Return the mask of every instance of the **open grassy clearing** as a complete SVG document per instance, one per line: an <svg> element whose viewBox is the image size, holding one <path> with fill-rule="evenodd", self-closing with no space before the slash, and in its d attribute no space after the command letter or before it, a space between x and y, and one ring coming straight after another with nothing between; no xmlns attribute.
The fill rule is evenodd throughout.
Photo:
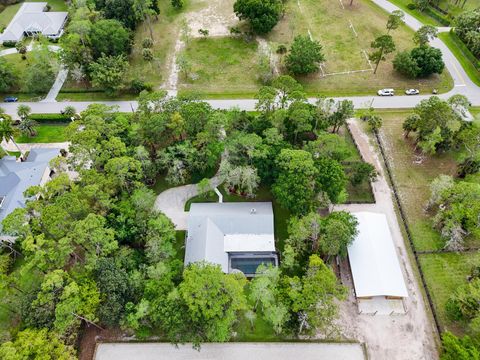
<svg viewBox="0 0 480 360"><path fill-rule="evenodd" d="M432 180L440 174L455 175L456 169L455 154L448 153L432 156L422 157L414 151L413 136L409 139L405 139L403 135L402 124L409 113L408 111L385 111L379 113L384 122L380 133L389 158L395 179L413 236L415 245L418 251L441 249L444 244L438 232L432 228L429 214L425 214L424 207L429 198L429 187Z"/></svg>
<svg viewBox="0 0 480 360"><path fill-rule="evenodd" d="M29 100L37 100L41 99L42 94L38 94L28 93L25 89L25 79L27 74L29 70L33 65L33 57L34 52L28 52L26 55L26 60L22 59L22 55L17 53L4 56L3 59L12 64L18 77L18 86L12 91L7 94L0 94L0 96L7 95L11 95L12 93L22 101Z"/></svg>
<svg viewBox="0 0 480 360"><path fill-rule="evenodd" d="M2 10L4 11L0 11L0 30L1 30L8 25L13 18L16 13L21 6L21 3L17 3L19 4L15 4L7 6Z"/></svg>
<svg viewBox="0 0 480 360"><path fill-rule="evenodd" d="M15 138L16 142L21 143L48 143L63 142L68 141L65 132L67 124L40 124L36 127L37 135L33 137L22 135Z"/></svg>
<svg viewBox="0 0 480 360"><path fill-rule="evenodd" d="M254 94L261 85L258 81L256 77L258 59L257 50L258 46L256 42L246 42L242 39L227 37L220 38L192 39L186 47L184 54L192 64L192 71L188 80L181 72L179 79L180 83L179 90L193 90L201 93L216 94L242 94L247 93Z"/></svg>
<svg viewBox="0 0 480 360"><path fill-rule="evenodd" d="M368 69L369 65L363 52L369 52L371 42L378 36L386 32L385 26L387 19L387 13L370 1L360 0L355 1L351 8L346 2L344 10L339 2L329 1L301 0L301 5L306 22L309 26L313 37L323 45L326 57L326 61L324 69L326 73ZM359 94L375 93L379 88L388 87L395 88L401 94L405 88L415 87L425 92L430 92L434 87L443 92L448 90L454 85L447 71L439 76L435 75L425 79L412 80L400 75L395 72L391 61L395 54L387 55L387 61L381 63L376 74L368 72L322 77L317 74L301 79L309 93L314 93ZM390 33L396 44L397 52L415 47L412 39L413 31L404 24ZM355 31L350 27L350 21Z"/></svg>
<svg viewBox="0 0 480 360"><path fill-rule="evenodd" d="M153 84L158 87L167 80L170 67L171 56L173 55L176 41L179 35L180 20L182 13L190 10L198 6L195 0L190 0L185 2L184 8L180 11L173 8L169 1L159 1L160 14L158 20L152 21L152 27L154 38L154 44L152 49L154 56L154 60L150 62L143 60L142 53L142 40L150 36L150 32L147 26L140 24L137 29L134 35L134 43L129 60L131 66L128 75L128 79L139 79Z"/></svg>
<svg viewBox="0 0 480 360"><path fill-rule="evenodd" d="M420 255L419 260L436 309L442 327L458 334L462 334L464 330L464 326L460 323L452 322L447 318L445 310L445 305L451 295L457 287L465 283L472 267L480 263L480 252L471 252L460 254L453 253L435 254L426 254Z"/></svg>
<svg viewBox="0 0 480 360"><path fill-rule="evenodd" d="M310 30L313 37L323 44L326 60L323 72L328 73L371 69L365 54L370 51L370 44L376 36L386 32L387 12L367 0L356 0L351 8L346 2L344 10L339 2L329 1L302 0L286 2L286 15L265 39L273 54L279 44L290 45L296 35L307 35ZM199 76L197 80L187 82L183 78L180 90L188 88L196 90L208 97L223 97L219 94L226 93L234 97L239 94L250 97L260 85L254 75L259 51L245 51L246 44L242 40L224 39L193 40L186 50L193 62L193 73ZM453 82L447 71L440 75L434 75L426 79L411 80L394 72L391 61L395 54L390 54L386 62L380 64L377 74L374 75L372 71L323 77L322 72L299 78L309 95L358 95L375 94L379 88L391 87L402 93L407 88L415 87L428 94L435 88L440 92L445 92L452 88ZM396 43L398 51L409 49L414 46L412 39L413 31L404 25L391 33ZM218 81L211 73L233 78L226 85ZM232 67L230 63L238 57L243 61L242 67ZM218 68L217 62L223 61ZM350 22L355 30L351 29Z"/></svg>

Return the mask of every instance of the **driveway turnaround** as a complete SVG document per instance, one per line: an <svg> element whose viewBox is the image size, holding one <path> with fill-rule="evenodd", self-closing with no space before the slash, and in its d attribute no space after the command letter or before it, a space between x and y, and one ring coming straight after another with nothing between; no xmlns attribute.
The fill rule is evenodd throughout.
<svg viewBox="0 0 480 360"><path fill-rule="evenodd" d="M365 360L362 344L355 343L221 343L202 344L200 351L194 350L191 345L183 345L176 347L168 343L100 343L97 347L94 360L220 360L300 360Z"/></svg>

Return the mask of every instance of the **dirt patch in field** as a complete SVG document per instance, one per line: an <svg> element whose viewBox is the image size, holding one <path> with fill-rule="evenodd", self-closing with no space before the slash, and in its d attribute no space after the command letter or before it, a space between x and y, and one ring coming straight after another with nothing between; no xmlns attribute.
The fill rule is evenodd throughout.
<svg viewBox="0 0 480 360"><path fill-rule="evenodd" d="M201 1L205 6L198 10L186 14L186 18L192 30L192 37L202 37L197 30L204 29L209 30L209 36L226 36L230 34L230 27L235 26L238 21L238 19L233 11L234 0L214 0L210 1Z"/></svg>

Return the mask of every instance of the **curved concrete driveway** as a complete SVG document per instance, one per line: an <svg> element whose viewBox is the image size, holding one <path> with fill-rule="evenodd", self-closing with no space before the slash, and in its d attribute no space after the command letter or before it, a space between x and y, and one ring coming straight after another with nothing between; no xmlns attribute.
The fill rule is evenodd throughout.
<svg viewBox="0 0 480 360"><path fill-rule="evenodd" d="M191 198L199 194L197 184L189 184L168 189L159 194L155 201L154 208L163 213L172 221L175 226L176 230L187 230L187 225L188 213L184 210L186 202ZM219 186L220 182L219 177L217 175L209 180L212 188Z"/></svg>
<svg viewBox="0 0 480 360"><path fill-rule="evenodd" d="M437 38L431 42L432 46L439 48L442 52L444 61L454 81L454 88L450 91L444 94L439 95L440 98L445 99L456 94L461 94L466 96L474 106L480 106L480 88L472 82L454 55L442 41ZM372 106L375 108L414 108L422 99L427 99L432 95L421 95L419 96L405 96L385 97L371 96L339 97L334 99L340 100L347 99L351 100L356 108L364 108ZM129 112L137 107L137 101L120 101L98 102L93 101L91 102L70 102L48 103L36 103L34 102L24 103L31 107L33 113L57 113L69 105L73 106L79 111L83 110L93 103L101 103L118 107L119 111L125 112ZM253 99L233 99L229 100L206 100L212 107L220 109L229 109L233 107L237 107L242 110L251 111L255 110L256 101ZM371 0L376 4L388 12L401 9L386 0ZM419 29L423 24L412 16L405 13L405 23L414 30ZM15 115L18 104L6 103L0 103L0 107L4 108L8 114ZM317 100L311 97L309 101L313 103Z"/></svg>

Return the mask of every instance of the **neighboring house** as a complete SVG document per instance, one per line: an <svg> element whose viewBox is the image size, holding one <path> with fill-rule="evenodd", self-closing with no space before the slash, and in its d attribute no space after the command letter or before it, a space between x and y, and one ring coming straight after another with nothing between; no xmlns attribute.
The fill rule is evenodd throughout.
<svg viewBox="0 0 480 360"><path fill-rule="evenodd" d="M186 239L185 265L195 262L203 261L220 265L223 272L228 273L241 271L248 277L254 276L257 268L261 264L267 264L278 265L278 258L275 250L273 209L271 203L261 202L234 202L230 203L195 203L191 205L188 221L188 231Z"/></svg>
<svg viewBox="0 0 480 360"><path fill-rule="evenodd" d="M0 36L0 43L7 41L16 42L22 40L24 36L33 36L39 34L51 39L58 39L63 33L68 14L67 12L47 12L45 11L47 4L46 2L40 2L36 3L30 2L24 2L14 17L4 31Z"/></svg>
<svg viewBox="0 0 480 360"><path fill-rule="evenodd" d="M360 312L385 314L398 313L404 313L402 299L408 297L408 293L387 220L385 214L368 212L351 213L358 219L358 234L353 242L348 248L348 254L356 297Z"/></svg>
<svg viewBox="0 0 480 360"><path fill-rule="evenodd" d="M25 206L26 199L23 194L25 190L32 186L45 184L50 179L51 171L49 167L49 161L59 155L60 149L32 149L29 154L25 162L18 162L14 156L6 156L0 159L0 224L3 219L17 208Z"/></svg>

